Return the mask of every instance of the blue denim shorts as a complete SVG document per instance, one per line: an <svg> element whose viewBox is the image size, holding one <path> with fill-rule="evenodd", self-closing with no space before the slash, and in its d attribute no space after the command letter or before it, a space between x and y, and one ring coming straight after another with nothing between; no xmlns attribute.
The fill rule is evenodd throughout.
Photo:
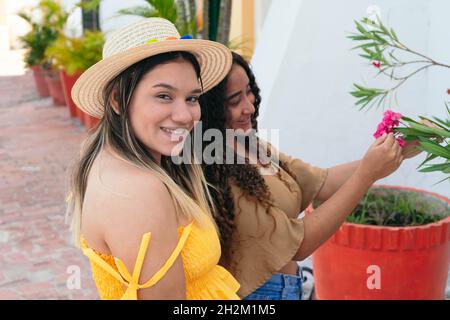
<svg viewBox="0 0 450 320"><path fill-rule="evenodd" d="M303 294L302 282L303 276L302 269L303 268L299 267L298 275L294 275L277 273L272 276L269 280L256 290L252 293L244 298L244 300L302 300Z"/></svg>

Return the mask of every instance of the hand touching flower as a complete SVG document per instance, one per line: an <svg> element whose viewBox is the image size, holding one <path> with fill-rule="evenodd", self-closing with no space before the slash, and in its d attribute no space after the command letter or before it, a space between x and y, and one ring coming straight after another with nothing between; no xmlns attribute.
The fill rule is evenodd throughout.
<svg viewBox="0 0 450 320"><path fill-rule="evenodd" d="M408 159L416 156L422 152L423 151L419 149L418 146L420 146L420 141L418 140L414 140L412 141L406 141L403 147L402 148L402 155L404 159Z"/></svg>
<svg viewBox="0 0 450 320"><path fill-rule="evenodd" d="M384 114L384 116L381 123L379 124L378 124L376 132L372 135L376 138L378 138L383 135L383 133L389 134L389 133L394 132L396 131L392 129L400 124L400 120L402 117L401 113L396 113L391 110L387 110ZM401 135L396 135L396 139L401 147L405 147L406 143L404 139Z"/></svg>

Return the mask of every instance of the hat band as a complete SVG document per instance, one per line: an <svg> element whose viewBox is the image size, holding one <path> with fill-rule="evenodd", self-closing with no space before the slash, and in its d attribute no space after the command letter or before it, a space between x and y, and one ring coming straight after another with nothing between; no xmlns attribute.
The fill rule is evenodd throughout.
<svg viewBox="0 0 450 320"><path fill-rule="evenodd" d="M192 35L188 34L187 34L185 35L184 35L179 38L175 37L176 36L171 36L167 37L161 41L174 40L186 40L193 39ZM152 38L144 43L148 44L158 42L161 40L155 39L157 38Z"/></svg>

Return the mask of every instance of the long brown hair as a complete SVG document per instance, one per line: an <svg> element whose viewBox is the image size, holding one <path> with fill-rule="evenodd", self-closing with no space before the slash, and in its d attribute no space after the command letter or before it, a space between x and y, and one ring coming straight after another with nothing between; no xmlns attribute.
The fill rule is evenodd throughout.
<svg viewBox="0 0 450 320"><path fill-rule="evenodd" d="M234 206L231 184L232 183L242 190L243 195L263 205L267 211L273 203L269 189L258 169L255 165L249 163L248 159L242 159L246 164L239 164L239 162L231 164L223 164L215 163L202 165L205 177L210 187L210 192L216 208L214 216L220 232L223 251L223 259L227 259L230 254L230 242L235 226L234 222L236 209ZM216 129L220 130L224 138L223 144L226 145L226 134L227 86L228 76L221 83L200 97L200 102L202 110L202 126L203 132L210 129ZM255 111L252 117L252 127L256 132L258 129L257 119L259 112L259 108L261 101L260 90L258 86L254 75L249 65L241 56L233 51L233 65L239 65L244 69L249 79L249 86L255 98L254 105ZM292 176L295 177L284 162L278 160L279 165ZM270 144L265 148L267 157L273 158ZM226 156L224 149L224 154L214 156L224 159ZM210 144L204 141L203 146L203 151ZM259 145L263 141L257 140Z"/></svg>
<svg viewBox="0 0 450 320"><path fill-rule="evenodd" d="M167 187L173 199L178 215L193 218L202 226L202 212L213 218L210 210L211 202L208 189L201 168L198 164L174 164L170 157L162 156L160 167L145 146L136 136L130 122L129 105L136 87L144 75L160 64L178 60L190 62L193 66L200 82L200 67L195 57L191 53L179 51L160 54L147 58L131 66L117 76L108 83L103 93L103 99L105 107L104 116L96 127L90 132L81 149L80 154L73 166L70 177L69 191L67 197L67 207L66 218L70 222L75 241L78 245L82 218L82 209L89 173L94 161L104 147L109 147L116 156L130 164L148 171L157 176ZM112 94L118 105L118 113L115 112L111 104Z"/></svg>

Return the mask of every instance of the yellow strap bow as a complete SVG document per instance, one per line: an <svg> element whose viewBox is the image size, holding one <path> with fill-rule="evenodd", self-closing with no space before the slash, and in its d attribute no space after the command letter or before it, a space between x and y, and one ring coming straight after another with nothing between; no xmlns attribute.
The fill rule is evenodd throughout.
<svg viewBox="0 0 450 320"><path fill-rule="evenodd" d="M183 228L183 231L177 245L172 253L160 270L157 271L148 281L143 284L139 284L139 279L142 267L148 247L151 237L151 233L149 232L144 234L142 238L138 254L132 276L128 271L123 262L119 259L114 257L114 260L119 272L118 272L101 258L94 250L86 246L82 249L84 254L90 259L101 267L128 288L127 289L121 299L124 300L137 300L137 290L151 287L159 281L167 272L176 260L182 249L191 231L193 222Z"/></svg>

